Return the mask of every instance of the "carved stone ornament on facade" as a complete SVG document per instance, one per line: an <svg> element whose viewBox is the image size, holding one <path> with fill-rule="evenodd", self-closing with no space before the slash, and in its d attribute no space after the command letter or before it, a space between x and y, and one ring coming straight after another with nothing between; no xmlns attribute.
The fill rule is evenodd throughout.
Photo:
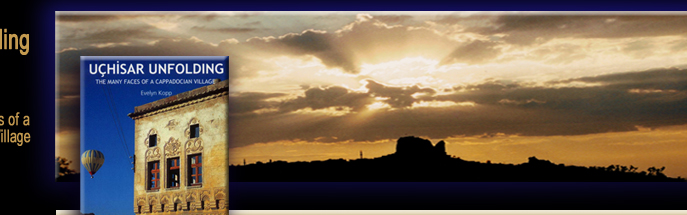
<svg viewBox="0 0 687 215"><path fill-rule="evenodd" d="M210 119L210 123L211 127L216 129L217 128L220 126L220 120L216 119L212 119L211 121Z"/></svg>
<svg viewBox="0 0 687 215"><path fill-rule="evenodd" d="M168 122L168 123L165 127L169 129L170 131L174 129L179 123L176 119L173 119Z"/></svg>
<svg viewBox="0 0 687 215"><path fill-rule="evenodd" d="M172 196L173 202L176 203L180 203L185 202L185 199L183 195L179 193L175 193L171 194Z"/></svg>
<svg viewBox="0 0 687 215"><path fill-rule="evenodd" d="M181 144L178 139L176 139L172 137L170 137L170 138L164 146L165 156L169 158L176 157L180 156L181 148L180 150Z"/></svg>
<svg viewBox="0 0 687 215"><path fill-rule="evenodd" d="M226 196L226 192L225 194L224 189L220 188L215 188L214 193L215 193L214 196L215 200L224 200Z"/></svg>
<svg viewBox="0 0 687 215"><path fill-rule="evenodd" d="M201 193L201 201L210 201L211 199L211 195L210 191L206 190L202 190Z"/></svg>
<svg viewBox="0 0 687 215"><path fill-rule="evenodd" d="M163 195L162 199L161 199L160 203L165 205L169 205L170 201L170 199L169 195Z"/></svg>
<svg viewBox="0 0 687 215"><path fill-rule="evenodd" d="M136 206L142 206L146 205L146 199L144 197L140 197L134 202L136 202Z"/></svg>
<svg viewBox="0 0 687 215"><path fill-rule="evenodd" d="M190 206L189 210L194 210L195 208L195 204L196 196L195 192L191 191L186 194L186 201L191 203Z"/></svg>
<svg viewBox="0 0 687 215"><path fill-rule="evenodd" d="M148 196L148 205L155 205L159 202L158 199L157 194L151 194L149 195Z"/></svg>
<svg viewBox="0 0 687 215"><path fill-rule="evenodd" d="M155 147L153 148L147 149L145 154L146 162L153 161L155 161L160 160L161 156L161 155L159 147Z"/></svg>
<svg viewBox="0 0 687 215"><path fill-rule="evenodd" d="M186 150L186 154L190 154L201 153L203 150L203 140L199 138L193 138L195 139L188 140L185 145Z"/></svg>

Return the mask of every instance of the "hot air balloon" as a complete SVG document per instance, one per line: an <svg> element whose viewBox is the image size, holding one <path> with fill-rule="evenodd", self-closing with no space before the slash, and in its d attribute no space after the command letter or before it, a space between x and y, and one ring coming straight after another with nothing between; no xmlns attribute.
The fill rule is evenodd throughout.
<svg viewBox="0 0 687 215"><path fill-rule="evenodd" d="M104 156L102 152L95 150L87 150L82 154L81 159L82 164L89 173L91 175L91 179L93 176L99 169L103 165L104 161Z"/></svg>

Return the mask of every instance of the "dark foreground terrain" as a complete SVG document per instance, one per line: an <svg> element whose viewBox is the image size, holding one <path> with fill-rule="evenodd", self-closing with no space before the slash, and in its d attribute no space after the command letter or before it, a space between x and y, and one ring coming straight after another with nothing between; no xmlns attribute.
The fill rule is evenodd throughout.
<svg viewBox="0 0 687 215"><path fill-rule="evenodd" d="M607 167L593 167L567 166L563 164L555 164L547 160L541 160L531 156L528 162L520 164L496 164L467 161L447 155L445 151L445 143L442 141L433 146L429 140L413 137L403 137L398 140L397 151L393 154L371 159L343 160L345 159L305 162L290 162L280 161L265 163L260 162L253 164L229 167L230 182L686 182L683 178L669 178L661 172L666 168L650 168L646 171L639 171L633 166L612 165Z"/></svg>

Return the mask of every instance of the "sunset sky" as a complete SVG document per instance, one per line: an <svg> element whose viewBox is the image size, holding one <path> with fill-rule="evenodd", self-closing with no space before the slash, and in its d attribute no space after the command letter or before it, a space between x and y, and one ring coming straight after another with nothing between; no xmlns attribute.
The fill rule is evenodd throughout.
<svg viewBox="0 0 687 215"><path fill-rule="evenodd" d="M448 154L467 160L502 163L522 163L532 156L558 163L586 166L633 165L643 169L665 166L667 176L687 176L687 14L654 13L453 12L212 12L192 13L173 12L59 13L56 17L56 53L58 60L60 109L78 108L79 90L79 55L211 55L230 56L230 105L230 164L273 160L302 161L345 158L356 159L361 149L367 159L394 153L396 138L412 135L431 139L433 143L445 140ZM78 120L65 113L60 115L60 128L57 140L78 131Z"/></svg>

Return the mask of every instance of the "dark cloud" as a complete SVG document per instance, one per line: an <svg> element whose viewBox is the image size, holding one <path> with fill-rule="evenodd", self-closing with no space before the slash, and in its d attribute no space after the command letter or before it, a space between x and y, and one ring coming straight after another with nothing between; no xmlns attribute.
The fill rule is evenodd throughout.
<svg viewBox="0 0 687 215"><path fill-rule="evenodd" d="M80 131L80 100L78 96L70 96L68 97L63 97L56 100L57 104L58 124L57 123L58 128L55 129L58 131Z"/></svg>
<svg viewBox="0 0 687 215"><path fill-rule="evenodd" d="M248 44L259 49L272 50L288 55L305 56L309 55L320 59L324 65L330 68L340 68L349 73L357 74L360 68L351 51L344 46L340 45L335 35L320 31L308 30L301 33L291 33L275 38L253 38L248 40Z"/></svg>
<svg viewBox="0 0 687 215"><path fill-rule="evenodd" d="M552 111L564 114L574 114L578 121L586 118L599 120L603 123L622 124L622 126L603 128L609 130L620 130L631 129L635 125L641 125L647 127L687 123L687 79L687 71L676 68L669 68L665 69L657 69L640 72L623 73L573 79L550 83L557 84L580 82L597 85L590 87L529 87L511 84L498 87L498 83L490 83L491 87L469 86L463 88L476 90L461 91L443 98L458 101L472 101L484 105L502 105L531 110ZM595 132L604 132L607 130L599 130ZM576 119L567 119L572 122Z"/></svg>
<svg viewBox="0 0 687 215"><path fill-rule="evenodd" d="M552 84L563 83L569 83L577 81L589 83L594 83L605 84L604 88L608 88L620 90L643 89L672 90L683 91L687 91L687 70L682 68L672 67L670 68L660 68L637 72L620 73L578 78L551 82Z"/></svg>
<svg viewBox="0 0 687 215"><path fill-rule="evenodd" d="M348 73L359 74L361 63L378 63L410 57L442 58L448 53L452 51L452 47L458 46L457 42L450 40L443 35L438 34L431 29L423 28L410 28L403 26L390 26L370 16L360 16L358 20L334 32L329 32L313 30L307 30L300 33L290 33L277 37L251 38L245 45L253 47L257 50L269 51L271 55L312 56L320 59L323 64L329 68L339 68Z"/></svg>
<svg viewBox="0 0 687 215"><path fill-rule="evenodd" d="M619 38L665 36L670 35L684 35L687 31L687 16L634 15L542 15L501 15L491 21L489 25L485 26L475 26L469 27L467 31L488 35L501 34L506 34L503 38L506 42L513 44L528 45L538 42L544 42L554 38Z"/></svg>
<svg viewBox="0 0 687 215"><path fill-rule="evenodd" d="M363 93L351 91L345 88L336 86L323 89L317 88L312 88L305 91L308 107L315 109L325 108L338 105L350 107L355 111L359 111L365 108L365 106L373 103L378 100L372 99L375 97L382 98L381 102L388 104L391 108L407 108L411 107L413 103L420 101L426 98L430 98L437 93L435 89L422 87L417 85L397 87L385 85L375 81L367 79L365 87L368 89L368 93Z"/></svg>
<svg viewBox="0 0 687 215"><path fill-rule="evenodd" d="M489 91L500 91L516 89L521 87L521 85L517 83L505 83L501 81L497 81L493 79L487 79L481 83L472 85L461 86L457 86L453 88L457 90L480 91L484 92Z"/></svg>
<svg viewBox="0 0 687 215"><path fill-rule="evenodd" d="M147 25L141 25L139 26L134 26L127 28L109 29L103 30L75 29L68 32L64 32L65 35L60 35L58 39L61 46L66 47L74 46L81 47L92 45L96 45L120 43L134 43L142 41L147 42L152 40L165 38L158 35L155 27Z"/></svg>
<svg viewBox="0 0 687 215"><path fill-rule="evenodd" d="M494 31L501 32L526 31L529 30L550 30L572 28L578 28L586 26L588 22L605 21L605 17L587 16L569 16L547 15L504 15L498 17L494 24L498 26Z"/></svg>
<svg viewBox="0 0 687 215"><path fill-rule="evenodd" d="M119 14L115 15L101 14L93 14L89 15L81 14L60 14L56 16L56 21L61 22L86 22L109 21L113 21L131 19L142 17L161 18L161 17L176 18L201 21L208 22L214 21L222 15L213 13L205 14L174 13L145 13L139 13Z"/></svg>
<svg viewBox="0 0 687 215"><path fill-rule="evenodd" d="M60 15L56 16L56 21L61 22L83 22L102 21L108 21L119 20L121 16L111 15Z"/></svg>
<svg viewBox="0 0 687 215"><path fill-rule="evenodd" d="M614 38L637 37L662 36L673 35L684 35L687 31L687 16L676 16L672 15L668 16L646 15L648 16L626 16L608 17L603 21L608 24L604 27L610 27L610 29L594 31L584 35L589 38Z"/></svg>
<svg viewBox="0 0 687 215"><path fill-rule="evenodd" d="M152 30L155 29L151 26L142 26L142 27L130 29L111 29L90 34L78 39L85 43L104 42L125 42L131 39L157 38L153 35Z"/></svg>
<svg viewBox="0 0 687 215"><path fill-rule="evenodd" d="M333 86L325 88L311 88L305 91L305 96L300 96L292 100L284 102L278 106L281 111L293 111L306 108L310 108L314 110L322 109L332 107L348 107L355 111L359 111L365 108L365 105L369 104L373 99L368 94L351 91L346 88L338 86Z"/></svg>
<svg viewBox="0 0 687 215"><path fill-rule="evenodd" d="M370 91L366 94L352 92L340 87L320 88L310 88L311 92L290 102L302 104L299 106L292 106L291 110L308 107L319 108L338 106L351 106L351 99L340 99L350 95L358 95L365 100L359 100L361 106L375 102L371 97L390 97L389 104L396 107L407 107L413 101L434 101L475 102L475 107L396 108L392 110L362 111L336 117L326 117L304 114L293 114L289 112L262 116L232 116L232 126L237 127L231 132L236 132L235 147L252 143L299 139L312 141L319 137L337 137L337 141L345 140L368 141L397 138L401 136L414 135L442 138L461 135L474 136L497 133L541 136L554 135L575 135L636 130L640 126L652 128L662 126L687 124L687 70L675 68L662 68L646 71L611 74L550 82L544 86L521 83L507 83L491 80L478 84L456 87L451 94L436 94L433 89L416 86L404 87L390 87L368 79L367 87ZM572 83L582 83L591 85L587 87L564 87ZM427 96L418 98L408 96L418 92L425 92Z"/></svg>
<svg viewBox="0 0 687 215"><path fill-rule="evenodd" d="M246 47L246 51L259 52L263 57L280 56L305 57L314 57L318 59L328 68L339 68L347 73L356 74L360 73L360 65L366 63L378 63L410 57L422 57L438 59L443 58L445 63L452 63L459 62L473 64L485 62L498 56L501 51L496 42L491 42L475 40L464 44L451 40L431 29L419 27L412 28L405 26L390 26L385 23L384 19L402 21L413 17L401 16L380 16L379 19L371 16L359 15L357 20L334 32L330 32L315 30L306 30L300 33L290 33L277 37L254 37L237 46ZM204 27L194 27L195 30L204 31L223 31L227 33L236 33L251 32L258 29L250 27L237 27L216 29Z"/></svg>
<svg viewBox="0 0 687 215"><path fill-rule="evenodd" d="M241 93L234 93L229 96L229 114L242 114L251 113L257 110L264 109L273 108L278 106L279 102L275 101L265 101L268 99L287 95L286 94L280 93L270 93L248 92L243 92Z"/></svg>
<svg viewBox="0 0 687 215"><path fill-rule="evenodd" d="M539 38L539 42L544 42L556 37L571 37L580 36L594 26L599 25L605 22L604 17L586 16L565 16L543 15L504 15L497 18L492 25L497 27L491 27L476 29L478 32L486 34L507 34L502 39L510 44L529 45L535 43Z"/></svg>
<svg viewBox="0 0 687 215"><path fill-rule="evenodd" d="M384 85L379 83L372 80L366 80L367 84L364 86L369 89L368 93L372 96L386 98L383 102L389 104L393 108L399 108L410 107L414 102L419 100L412 96L418 93L418 97L430 97L435 94L436 94L436 90L429 88L423 88L417 85L415 85L408 87L393 87Z"/></svg>
<svg viewBox="0 0 687 215"><path fill-rule="evenodd" d="M330 67L337 67L341 68L345 71L356 74L359 72L359 66L353 56L352 52L342 45L337 44L336 37L335 35L325 33L325 32L312 31L308 30L300 34L288 34L279 38L278 42L287 47L293 54L304 55L312 55L318 58L326 65Z"/></svg>
<svg viewBox="0 0 687 215"><path fill-rule="evenodd" d="M305 87L304 92L304 96L300 96L280 102L267 100L276 97L283 96L286 94L274 93L259 93L255 92L245 93L238 93L230 96L230 112L233 114L249 114L262 109L277 109L281 113L286 113L303 109L309 108L313 110L318 110L332 107L341 109L348 108L355 113L367 110L366 106L378 101L386 103L393 108L407 108L411 107L413 103L421 101L425 99L432 100L432 96L436 94L436 90L429 88L424 88L417 85L402 87L395 87L382 84L372 80L366 80L368 92L356 92L340 86L318 87L300 86ZM381 98L385 100L376 100L375 97Z"/></svg>
<svg viewBox="0 0 687 215"><path fill-rule="evenodd" d="M114 15L108 14L58 14L56 17L56 21L61 22L108 22L122 20L134 19L142 17L150 17L154 18L169 17L178 17L178 14L173 14L149 13L140 13L118 14ZM209 15L182 15L181 18L190 17L209 17Z"/></svg>

